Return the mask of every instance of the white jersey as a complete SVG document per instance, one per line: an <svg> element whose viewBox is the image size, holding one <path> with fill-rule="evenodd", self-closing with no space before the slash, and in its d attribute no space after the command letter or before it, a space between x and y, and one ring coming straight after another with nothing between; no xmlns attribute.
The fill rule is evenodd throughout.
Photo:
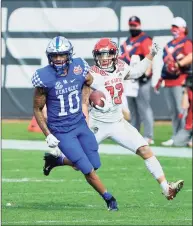
<svg viewBox="0 0 193 226"><path fill-rule="evenodd" d="M122 97L124 90L124 84L123 86L125 76L127 75L130 69L129 65L128 65L123 61L119 59L116 68L116 70L112 73L107 72L103 70L96 66L92 66L89 72L94 76L103 76L105 81L105 88L109 91L112 98L113 106L111 110L111 111L103 113L95 109L94 107L90 108L89 117L90 117L96 120L104 122L115 122L119 121L123 118L122 109L123 108Z"/></svg>

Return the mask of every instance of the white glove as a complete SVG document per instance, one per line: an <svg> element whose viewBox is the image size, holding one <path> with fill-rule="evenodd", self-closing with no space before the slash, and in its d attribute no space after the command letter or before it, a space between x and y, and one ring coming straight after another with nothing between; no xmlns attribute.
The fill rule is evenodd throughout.
<svg viewBox="0 0 193 226"><path fill-rule="evenodd" d="M61 152L59 148L58 147L58 146L54 148L50 148L50 154L54 155L55 157L59 157L61 154Z"/></svg>
<svg viewBox="0 0 193 226"><path fill-rule="evenodd" d="M151 49L150 53L153 57L157 54L160 49L159 45L157 43L153 43Z"/></svg>
<svg viewBox="0 0 193 226"><path fill-rule="evenodd" d="M101 99L104 103L104 105L105 106L101 107L97 105L95 107L99 110L104 113L109 111L112 107L113 106L112 101L109 101L109 100L102 97Z"/></svg>
<svg viewBox="0 0 193 226"><path fill-rule="evenodd" d="M47 139L45 139L49 147L53 148L58 146L59 141L60 142L54 135L50 134L45 138Z"/></svg>

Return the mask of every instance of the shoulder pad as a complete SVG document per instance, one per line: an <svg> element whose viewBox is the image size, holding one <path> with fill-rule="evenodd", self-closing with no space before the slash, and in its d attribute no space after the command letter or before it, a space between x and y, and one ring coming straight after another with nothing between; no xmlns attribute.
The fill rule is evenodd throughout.
<svg viewBox="0 0 193 226"><path fill-rule="evenodd" d="M54 69L49 65L43 68L41 68L37 70L36 71L33 75L31 80L34 87L51 87L56 78Z"/></svg>

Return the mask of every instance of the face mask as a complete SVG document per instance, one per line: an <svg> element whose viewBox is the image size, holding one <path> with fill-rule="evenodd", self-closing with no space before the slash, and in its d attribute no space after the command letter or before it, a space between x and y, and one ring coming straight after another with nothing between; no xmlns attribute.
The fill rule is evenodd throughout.
<svg viewBox="0 0 193 226"><path fill-rule="evenodd" d="M129 31L132 37L135 37L139 35L142 31L141 30L131 29Z"/></svg>
<svg viewBox="0 0 193 226"><path fill-rule="evenodd" d="M183 28L173 27L172 29L171 27L171 32L174 38L175 39L176 39L180 37L184 36L184 29Z"/></svg>

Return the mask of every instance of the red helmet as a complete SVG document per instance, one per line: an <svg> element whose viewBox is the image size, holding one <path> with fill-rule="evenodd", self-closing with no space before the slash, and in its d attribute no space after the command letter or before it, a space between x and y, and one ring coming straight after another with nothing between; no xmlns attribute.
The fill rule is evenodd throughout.
<svg viewBox="0 0 193 226"><path fill-rule="evenodd" d="M100 68L105 70L109 72L113 72L115 69L115 65L117 64L118 56L118 48L116 43L114 42L109 38L101 38L96 44L92 53L97 66Z"/></svg>

